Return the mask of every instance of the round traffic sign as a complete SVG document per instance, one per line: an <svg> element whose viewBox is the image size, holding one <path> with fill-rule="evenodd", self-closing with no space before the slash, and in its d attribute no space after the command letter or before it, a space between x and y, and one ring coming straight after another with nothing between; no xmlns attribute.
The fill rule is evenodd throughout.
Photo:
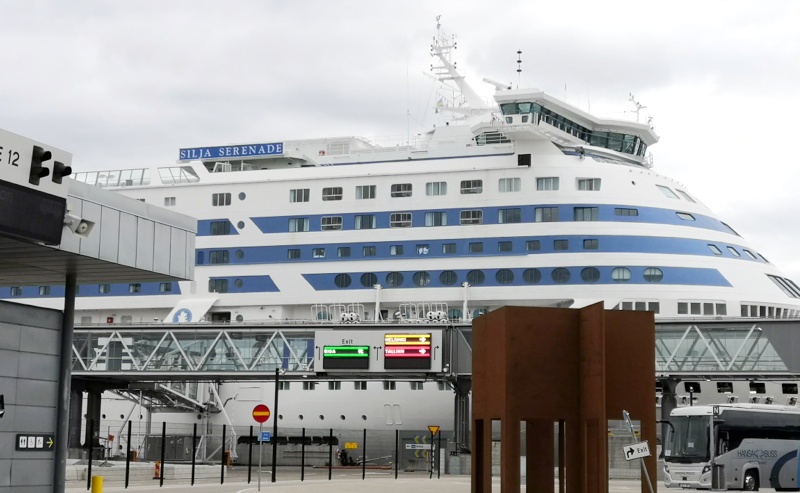
<svg viewBox="0 0 800 493"><path fill-rule="evenodd" d="M269 418L271 413L268 407L263 404L258 404L253 410L252 414L255 421L259 423L265 423Z"/></svg>

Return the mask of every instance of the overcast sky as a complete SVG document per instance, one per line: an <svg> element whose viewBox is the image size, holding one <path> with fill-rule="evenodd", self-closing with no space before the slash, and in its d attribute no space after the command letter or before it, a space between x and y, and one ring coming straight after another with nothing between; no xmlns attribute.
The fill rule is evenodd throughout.
<svg viewBox="0 0 800 493"><path fill-rule="evenodd" d="M632 93L643 106L642 121L651 116L662 141L651 147L656 170L678 180L794 280L800 283L800 218L800 168L794 146L798 141L794 120L800 113L800 2L784 1L539 2L535 1L323 1L5 0L0 15L0 127L72 152L75 171L140 167L174 164L179 148L348 135L375 137L421 132L433 124L434 84L425 74L430 66L429 46L440 14L443 29L457 36L456 62L478 92L489 98L494 90L480 81L483 77L541 89L601 116L635 118L627 95ZM517 75L517 50L522 50L522 75Z"/></svg>

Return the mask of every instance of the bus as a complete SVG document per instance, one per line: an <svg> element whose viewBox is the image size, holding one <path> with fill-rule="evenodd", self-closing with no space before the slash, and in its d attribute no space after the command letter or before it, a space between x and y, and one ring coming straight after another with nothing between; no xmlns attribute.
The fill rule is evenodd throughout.
<svg viewBox="0 0 800 493"><path fill-rule="evenodd" d="M800 409L792 406L748 404L722 404L718 405L678 407L671 412L668 434L663 447L664 461L665 487L677 488L710 489L712 485L712 474L716 469L720 488L756 491L761 487L796 491L800 490L798 479L800 475L798 456L800 445ZM714 466L723 466L722 470Z"/></svg>

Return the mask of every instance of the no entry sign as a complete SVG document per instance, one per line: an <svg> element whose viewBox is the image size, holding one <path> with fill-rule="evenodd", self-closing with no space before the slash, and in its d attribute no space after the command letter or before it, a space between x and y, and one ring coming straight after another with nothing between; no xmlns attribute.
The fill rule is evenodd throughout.
<svg viewBox="0 0 800 493"><path fill-rule="evenodd" d="M266 422L269 418L271 413L268 407L264 404L260 404L254 407L252 414L254 419L257 423L262 423Z"/></svg>

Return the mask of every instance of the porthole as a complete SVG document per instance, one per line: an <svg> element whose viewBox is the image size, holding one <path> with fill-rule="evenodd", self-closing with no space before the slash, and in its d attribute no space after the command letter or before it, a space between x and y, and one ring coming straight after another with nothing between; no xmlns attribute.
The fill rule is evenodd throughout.
<svg viewBox="0 0 800 493"><path fill-rule="evenodd" d="M533 268L527 269L523 272L523 281L527 284L536 284L540 282L542 277L541 271L538 269Z"/></svg>
<svg viewBox="0 0 800 493"><path fill-rule="evenodd" d="M552 271L551 276L552 280L557 283L567 283L570 279L570 273L568 269L564 268L556 268Z"/></svg>
<svg viewBox="0 0 800 493"><path fill-rule="evenodd" d="M242 314L236 316L236 321L239 322L243 322L244 318Z"/></svg>
<svg viewBox="0 0 800 493"><path fill-rule="evenodd" d="M281 414L279 414L278 417L279 420L282 420L283 419L283 415Z"/></svg>
<svg viewBox="0 0 800 493"><path fill-rule="evenodd" d="M362 420L367 420L367 416L365 415L361 415Z"/></svg>
<svg viewBox="0 0 800 493"><path fill-rule="evenodd" d="M350 286L352 281L350 274L339 274L335 276L335 283L336 287L341 288L346 288Z"/></svg>
<svg viewBox="0 0 800 493"><path fill-rule="evenodd" d="M197 414L197 418L198 420L202 420L202 414Z"/></svg>
<svg viewBox="0 0 800 493"><path fill-rule="evenodd" d="M467 273L467 282L471 285L475 286L482 285L485 280L485 274L480 270L472 270Z"/></svg>
<svg viewBox="0 0 800 493"><path fill-rule="evenodd" d="M423 271L414 273L413 279L414 285L421 287L427 286L430 282L430 273Z"/></svg>
<svg viewBox="0 0 800 493"><path fill-rule="evenodd" d="M106 419L106 414L103 414L101 415L102 419Z"/></svg>
<svg viewBox="0 0 800 493"><path fill-rule="evenodd" d="M370 288L377 284L377 276L373 273L366 273L361 276L360 281L362 286Z"/></svg>
<svg viewBox="0 0 800 493"><path fill-rule="evenodd" d="M398 272L390 272L386 277L386 283L388 287L398 287L403 284L404 280L402 273Z"/></svg>
<svg viewBox="0 0 800 493"><path fill-rule="evenodd" d="M240 230L245 228L245 224L244 221L239 221L237 224L238 229L240 229Z"/></svg>
<svg viewBox="0 0 800 493"><path fill-rule="evenodd" d="M643 276L645 281L654 283L661 282L663 278L663 271L658 268L648 268L644 270Z"/></svg>
<svg viewBox="0 0 800 493"><path fill-rule="evenodd" d="M340 419L343 420L345 420L346 419L345 415L340 415Z"/></svg>
<svg viewBox="0 0 800 493"><path fill-rule="evenodd" d="M240 192L238 195L239 200L245 200L246 196L247 195L243 192Z"/></svg>
<svg viewBox="0 0 800 493"><path fill-rule="evenodd" d="M243 287L243 283L242 279L236 279L234 283L236 288L241 288Z"/></svg>
<svg viewBox="0 0 800 493"><path fill-rule="evenodd" d="M245 255L243 250L237 250L235 254L236 258L238 259L242 259L244 256Z"/></svg>
<svg viewBox="0 0 800 493"><path fill-rule="evenodd" d="M623 267L619 267L613 269L611 273L611 277L613 281L618 282L628 282L631 278L631 271L627 268Z"/></svg>
<svg viewBox="0 0 800 493"><path fill-rule="evenodd" d="M301 420L305 419L304 418L304 417L301 413L299 416L298 414L298 419Z"/></svg>
<svg viewBox="0 0 800 493"><path fill-rule="evenodd" d="M319 418L320 420L324 420L325 418L325 416L321 414L320 413Z"/></svg>
<svg viewBox="0 0 800 493"><path fill-rule="evenodd" d="M593 267L587 267L581 270L581 278L584 282L591 283L598 282L600 278L600 272L597 268Z"/></svg>
<svg viewBox="0 0 800 493"><path fill-rule="evenodd" d="M119 418L124 420L124 416L122 413L120 416L121 417ZM141 417L140 418L141 420Z"/></svg>
<svg viewBox="0 0 800 493"><path fill-rule="evenodd" d="M514 275L512 270L507 269L502 269L497 271L496 275L496 279L499 284L509 284L513 283L514 279Z"/></svg>
<svg viewBox="0 0 800 493"><path fill-rule="evenodd" d="M441 284L446 286L450 286L455 285L458 281L458 277L455 271L444 271L440 273L439 279Z"/></svg>

